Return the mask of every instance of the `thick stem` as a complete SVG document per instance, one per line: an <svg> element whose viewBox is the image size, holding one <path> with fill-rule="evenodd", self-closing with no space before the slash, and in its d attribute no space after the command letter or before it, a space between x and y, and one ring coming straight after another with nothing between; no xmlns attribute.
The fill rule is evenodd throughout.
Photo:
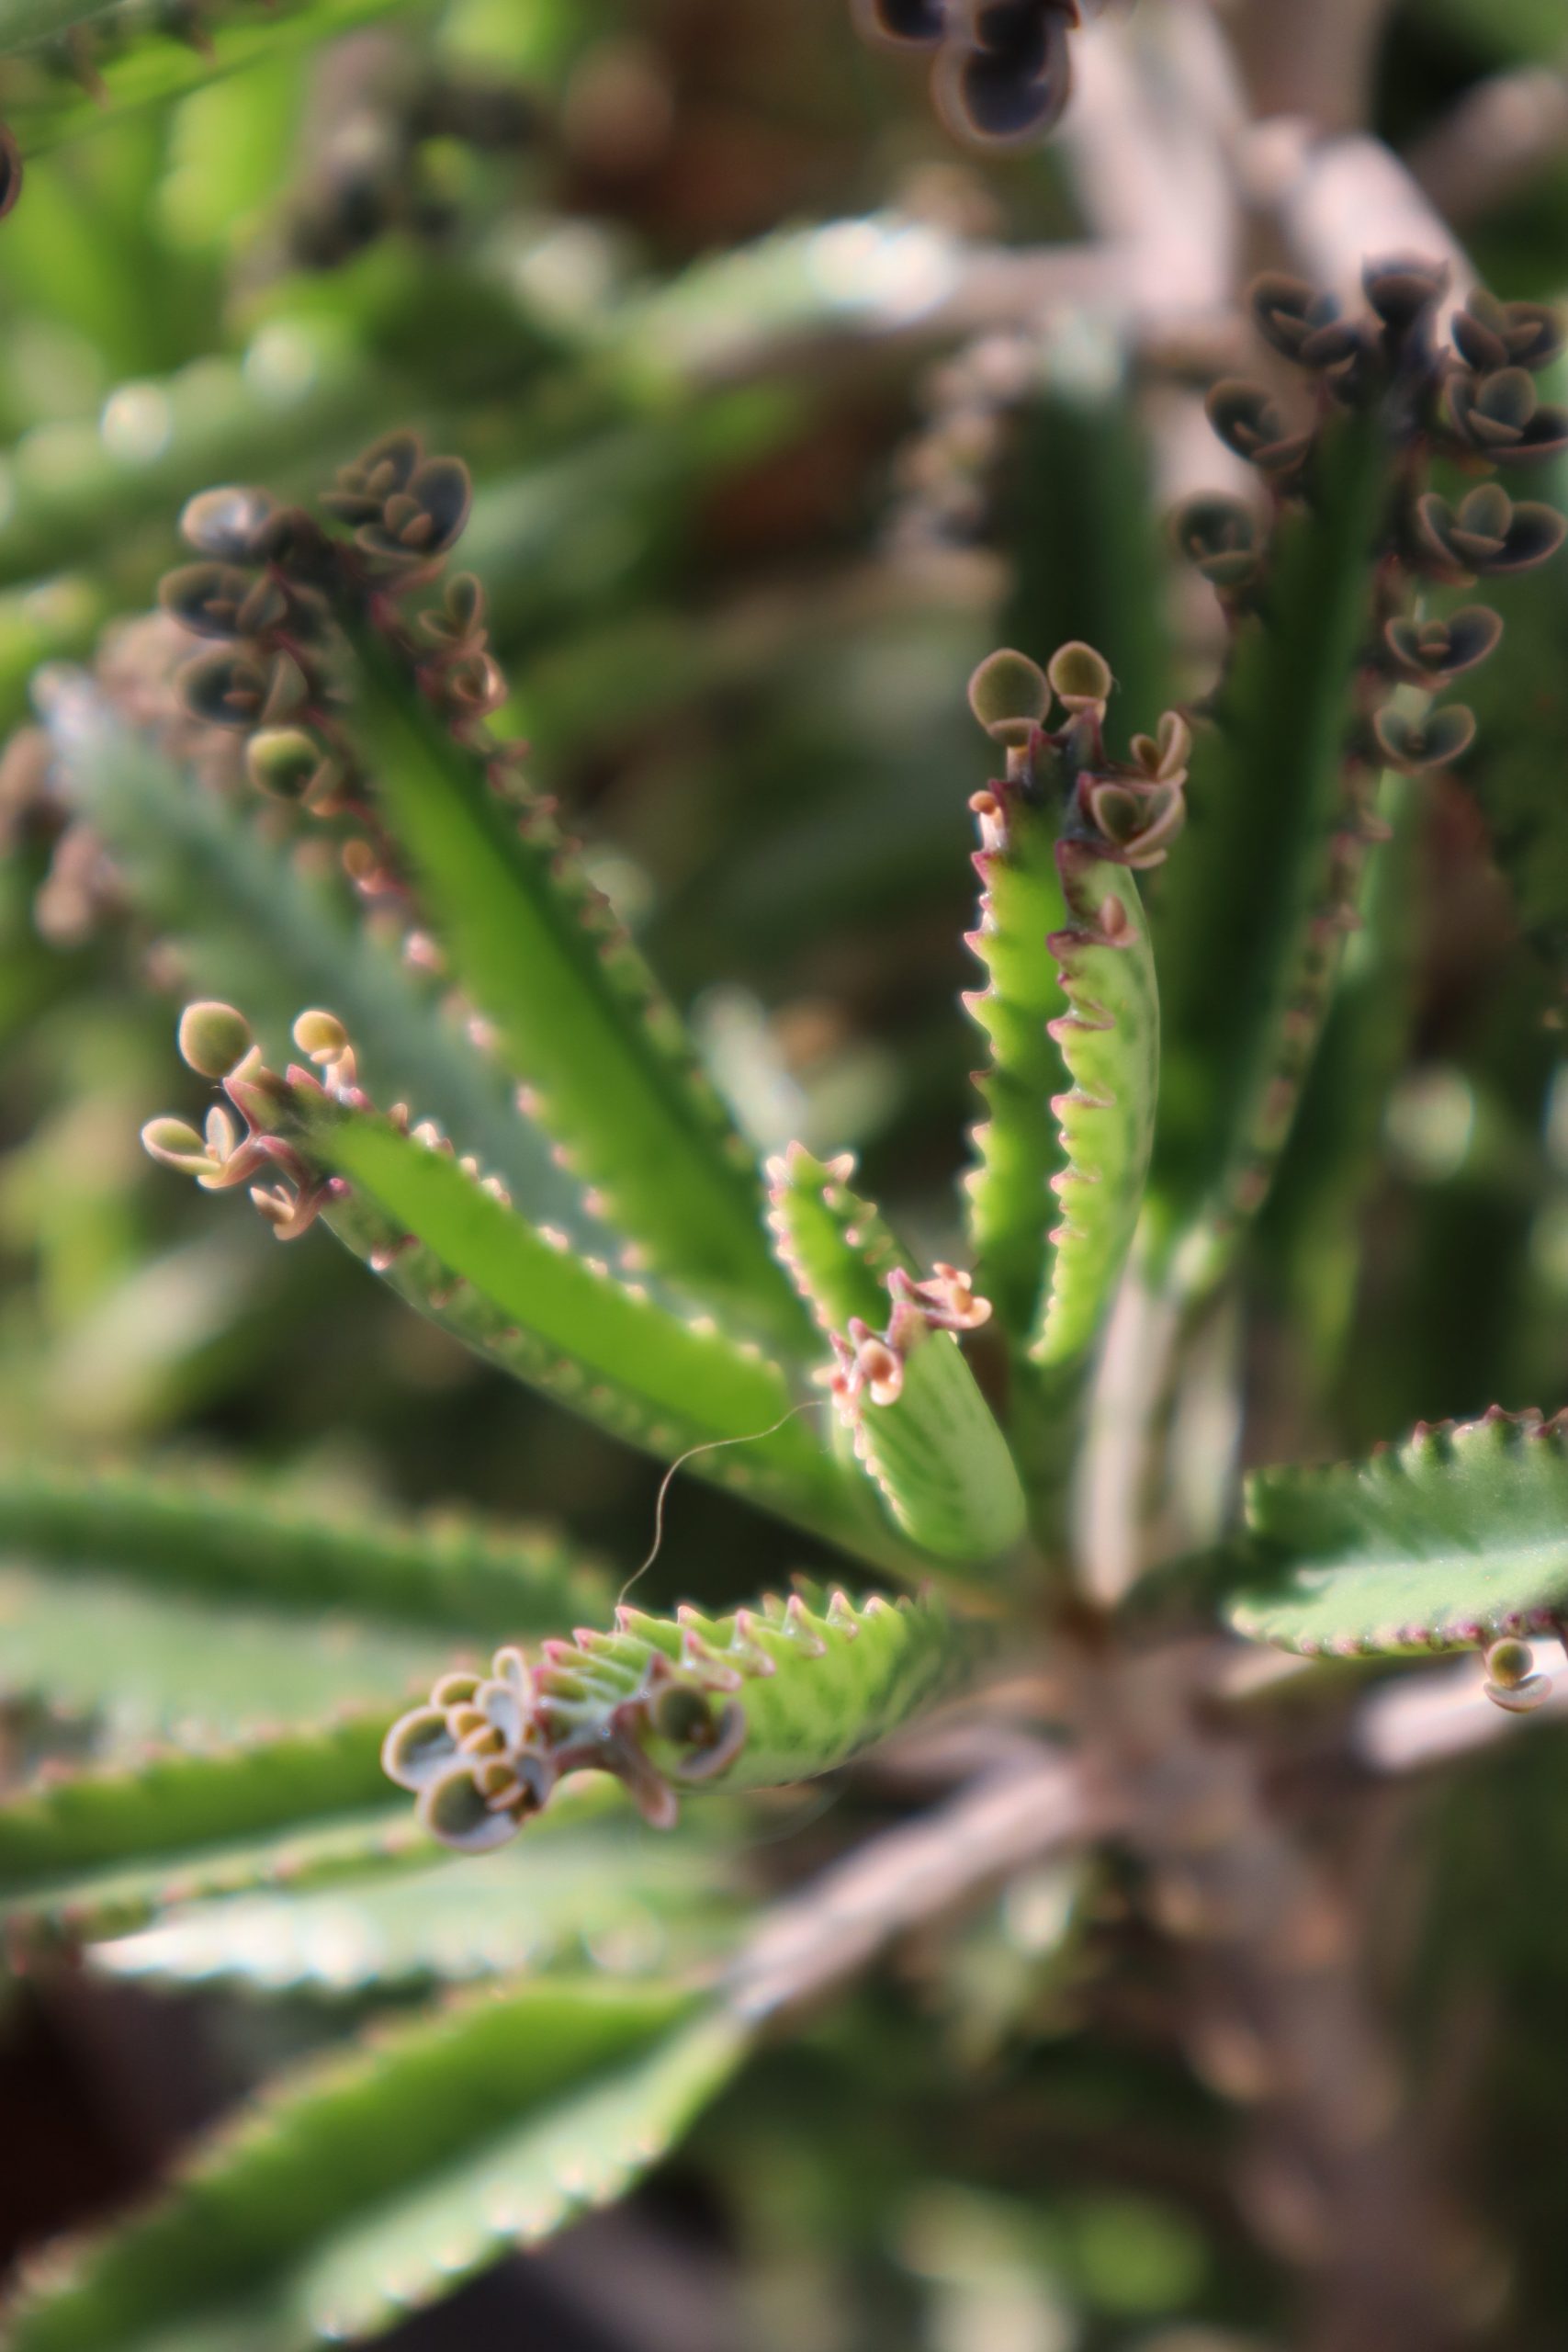
<svg viewBox="0 0 1568 2352"><path fill-rule="evenodd" d="M1303 2276L1307 2314L1302 2343L1311 2352L1441 2352L1464 2341L1461 2245L1426 2172L1391 2054L1360 1986L1355 1923L1336 1889L1273 1817L1262 1790L1259 1757L1242 1737L1204 1719L1214 1659L1207 1646L1143 1657L1086 1656L1081 1673L1089 1787L1148 1871L1153 1908L1183 1953L1190 2055L1201 2076L1251 2116L1238 2192L1258 2236Z"/></svg>

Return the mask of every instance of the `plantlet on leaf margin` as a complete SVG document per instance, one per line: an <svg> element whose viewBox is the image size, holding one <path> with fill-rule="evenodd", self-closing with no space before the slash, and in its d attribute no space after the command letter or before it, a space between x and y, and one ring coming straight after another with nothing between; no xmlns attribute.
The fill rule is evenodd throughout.
<svg viewBox="0 0 1568 2352"><path fill-rule="evenodd" d="M420 1819L446 1844L473 1851L502 1844L547 1803L558 1779L584 1769L615 1774L653 1826L671 1827L682 1790L778 1786L830 1770L956 1682L984 1651L986 1630L957 1622L935 1598L852 1603L843 1595L800 1591L716 1621L684 1607L672 1623L622 1605L611 1632L579 1631L571 1640L546 1640L534 1661L512 1646L497 1652L489 1677L457 1673L437 1680L427 1704L406 1714L388 1733L382 1758L389 1778L418 1794Z"/></svg>
<svg viewBox="0 0 1568 2352"><path fill-rule="evenodd" d="M1106 749L1103 722L1113 680L1094 649L1072 642L1057 650L1046 670L1012 650L992 654L974 673L968 694L976 719L1006 752L1006 774L971 799L982 843L974 860L984 886L978 927L967 943L988 968L991 985L964 1002L991 1042L992 1064L977 1080L990 1115L974 1133L977 1164L967 1180L970 1224L981 1283L994 1295L1004 1329L1028 1363L1057 1375L1087 1364L1132 1241L1154 1129L1159 1053L1159 1001L1145 919L1133 873L1160 865L1182 826L1189 728L1171 711L1119 762ZM1046 1185L1057 1195L1058 1222L1050 1225ZM1046 723L1055 701L1064 714L1054 732Z"/></svg>
<svg viewBox="0 0 1568 2352"><path fill-rule="evenodd" d="M1068 104L1071 88L1069 34L1098 10L1101 0L855 0L857 17L870 37L898 47L928 48L935 51L931 83L939 112L955 134L983 147L1013 147L1032 142L1052 130Z"/></svg>
<svg viewBox="0 0 1568 2352"><path fill-rule="evenodd" d="M1564 524L1549 506L1515 503L1492 482L1469 491L1456 511L1427 485L1434 458L1452 458L1465 469L1523 461L1559 445L1568 415L1536 400L1529 375L1557 350L1557 331L1535 305L1503 305L1478 292L1456 317L1453 349L1437 333L1447 269L1398 254L1364 265L1365 311L1349 317L1306 282L1272 272L1252 287L1253 322L1277 352L1310 379L1314 410L1300 418L1259 387L1226 379L1208 397L1215 431L1259 471L1271 521L1266 534L1249 505L1205 495L1175 517L1177 543L1215 587L1233 633L1224 676L1197 718L1190 760L1191 843L1162 883L1155 912L1167 1050L1161 1109L1139 1252L1140 1275L1151 1290L1194 1302L1214 1288L1268 1192L1331 998L1361 862L1381 831L1372 807L1379 767L1415 773L1450 765L1470 747L1475 722L1462 704L1430 707L1429 695L1487 659L1501 635L1496 616L1476 605L1445 616L1427 609L1425 582L1468 584L1477 574L1538 564L1561 544Z"/></svg>

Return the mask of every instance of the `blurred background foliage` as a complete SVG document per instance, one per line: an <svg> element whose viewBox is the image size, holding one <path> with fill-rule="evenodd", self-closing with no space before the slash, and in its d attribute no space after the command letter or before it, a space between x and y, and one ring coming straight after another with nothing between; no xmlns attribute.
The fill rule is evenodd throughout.
<svg viewBox="0 0 1568 2352"><path fill-rule="evenodd" d="M919 62L864 45L842 0L311 0L272 17L231 0L209 62L175 28L73 77L60 55L0 63L0 103L28 161L0 248L0 729L24 729L33 676L148 604L186 495L224 478L305 491L380 429L410 423L472 466L477 495L464 558L484 579L515 731L694 1023L752 1135L863 1153L869 1186L931 1248L949 1233L976 1046L954 1012L973 901L965 796L984 779L961 684L987 645L1089 638L1112 660L1129 727L1205 683L1213 651L1150 517L1224 464L1190 435L1194 392L1240 333L1229 303L1278 231L1240 208L1214 284L1148 316L1122 252L1144 134L1103 93L1043 150L997 158L958 148L932 115ZM1045 1872L758 2070L642 2198L406 2330L408 2346L550 2339L582 2352L788 2346L791 2352L1235 2352L1275 2340L1274 2292L1237 2226L1217 2104L1175 2064L1122 1887ZM185 974L154 927L63 848L18 731L0 778L0 1431L6 1455L242 1454L266 1479L402 1507L457 1498L534 1521L565 1515L616 1564L646 1549L655 1472L456 1351L323 1243L281 1253L251 1220L213 1216L140 1155L139 1125L170 1105L172 1013ZM1481 750L1407 824L1387 882L1402 910L1358 949L1223 1358L1241 1350L1247 1456L1352 1452L1422 1416L1562 1402L1568 1392L1568 1073L1557 1006L1568 962L1568 598L1559 570L1503 594L1509 639L1480 687ZM662 1965L734 1899L700 1831L656 1851L604 1824L474 1903L459 1863L288 1908L263 1891L103 1948L91 1976L0 1990L0 2251L97 2209L259 2072L373 2007L560 1951L622 1973ZM1412 2045L1458 2077L1450 2121L1529 2346L1560 2346L1568 2290L1556 2210L1568 2154L1558 1731L1433 1791L1387 1792L1334 1832L1400 1860L1368 1903L1368 1943L1406 1995ZM1568 293L1568 27L1559 0L1240 0L1215 11L1242 79L1215 102L1390 141L1500 295ZM0 1563L0 1768L131 1736L180 1626L136 1656L107 1600L73 1599L52 1637L100 1649L130 1714L38 1715L16 1570ZM790 1564L779 1532L684 1484L653 1593L738 1597ZM1146 0L1113 38L1147 45L1143 98L1174 139L1196 86L1161 70L1215 30L1203 6ZM756 1831L757 1880L791 1877L837 1838L817 1799ZM343 1692L343 1655L327 1639L288 1667L299 1709ZM1488 846L1529 864L1517 922ZM834 1804L886 1805L874 1779ZM244 1684L210 1709L244 1720Z"/></svg>

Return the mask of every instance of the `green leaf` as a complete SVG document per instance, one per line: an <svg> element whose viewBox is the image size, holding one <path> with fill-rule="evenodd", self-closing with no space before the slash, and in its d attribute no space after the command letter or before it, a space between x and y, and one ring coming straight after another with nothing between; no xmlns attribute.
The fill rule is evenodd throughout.
<svg viewBox="0 0 1568 2352"><path fill-rule="evenodd" d="M783 1373L750 1346L727 1338L706 1318L689 1322L529 1225L447 1151L416 1139L386 1119L302 1086L293 1089L282 1124L321 1166L350 1182L349 1193L327 1204L324 1221L410 1304L499 1365L628 1441L665 1458L720 1440L747 1442L696 1456L694 1469L771 1510L877 1557L890 1550L854 1480L795 1417Z"/></svg>
<svg viewBox="0 0 1568 2352"><path fill-rule="evenodd" d="M441 1984L595 1965L616 1978L665 1974L707 1956L731 1917L721 1856L692 1838L653 1839L635 1819L614 1820L564 1836L556 1830L491 1856L432 1859L425 1840L423 1868L400 1863L306 1891L290 1884L196 1902L185 1901L154 1923L94 1950L91 1965L112 1975L170 1986L222 1984L268 1994L338 1998L425 1990ZM402 1826L415 1838L415 1825L405 1815Z"/></svg>
<svg viewBox="0 0 1568 2352"><path fill-rule="evenodd" d="M1064 1084L1064 1057L1053 1027L1069 1012L1061 965L1046 943L1060 938L1069 922L1054 825L1043 806L1009 809L1004 841L985 837L974 859L982 885L978 924L966 942L987 969L987 986L964 995L964 1007L987 1036L988 1065L975 1077L987 1114L971 1134L975 1162L964 1180L977 1278L1009 1335L1024 1345L1036 1327L1052 1253L1049 1234L1056 1214L1050 1186L1064 1166L1061 1132L1053 1105Z"/></svg>
<svg viewBox="0 0 1568 2352"><path fill-rule="evenodd" d="M219 1846L372 1806L384 1793L379 1751L387 1716L382 1712L354 1716L324 1728L289 1732L205 1754L164 1752L121 1770L80 1771L0 1803L0 1905L69 1873Z"/></svg>
<svg viewBox="0 0 1568 2352"><path fill-rule="evenodd" d="M1051 1026L1071 1083L1055 1099L1065 1163L1054 1181L1062 1219L1052 1234L1046 1284L1030 1357L1050 1372L1083 1360L1098 1339L1127 1258L1141 1208L1154 1131L1159 1080L1160 1026L1159 1000L1147 926L1135 882L1127 869L1071 850L1062 854L1069 924L1054 941L1067 1009Z"/></svg>
<svg viewBox="0 0 1568 2352"><path fill-rule="evenodd" d="M235 811L220 795L180 774L153 746L83 703L55 729L74 797L130 875L139 909L177 937L189 976L204 992L246 1004L274 1049L281 1053L300 1004L330 1005L353 1034L367 1080L392 1100L412 1100L501 1174L532 1216L565 1227L585 1247L605 1252L614 1243L583 1206L581 1190L555 1163L545 1137L515 1110L514 1089L502 1069L421 988L400 958L269 838L260 823Z"/></svg>
<svg viewBox="0 0 1568 2352"><path fill-rule="evenodd" d="M260 2110L220 2131L159 2204L24 2287L12 2320L12 2352L176 2352L198 2326L222 2330L231 2352L271 2352L376 2333L414 2304L433 2301L515 2245L536 2244L588 2207L611 2200L659 2159L733 2071L744 2051L740 2029L674 1987L544 1981L474 1996L283 2078Z"/></svg>
<svg viewBox="0 0 1568 2352"><path fill-rule="evenodd" d="M509 807L477 755L458 745L370 631L356 632L363 691L358 713L379 800L392 831L412 861L429 918L463 986L495 1028L499 1048L532 1095L539 1120L570 1151L574 1168L603 1196L611 1220L642 1248L651 1267L728 1305L788 1343L799 1345L802 1318L766 1248L755 1168L680 1026L621 923L582 873L546 804L529 797Z"/></svg>
<svg viewBox="0 0 1568 2352"><path fill-rule="evenodd" d="M1568 1420L1493 1408L1477 1422L1420 1425L1404 1443L1354 1464L1256 1472L1247 1483L1247 1536L1227 1568L1226 1616L1240 1634L1306 1655L1386 1655L1474 1646L1504 1636L1552 1631L1568 1607Z"/></svg>
<svg viewBox="0 0 1568 2352"><path fill-rule="evenodd" d="M490 1679L444 1675L425 1703L389 1731L384 1757L390 1776L419 1794L420 1818L447 1843L475 1852L498 1845L549 1802L559 1776L581 1770L614 1772L656 1826L672 1826L683 1790L783 1787L835 1769L963 1681L992 1641L990 1622L954 1616L936 1596L852 1602L804 1589L715 1621L686 1606L666 1620L619 1607L614 1631L547 1641L532 1663L512 1646L497 1653Z"/></svg>
<svg viewBox="0 0 1568 2352"><path fill-rule="evenodd" d="M951 1329L931 1321L924 1294L942 1284L915 1285L907 1259L875 1209L844 1182L850 1162L824 1163L795 1145L770 1164L772 1222L779 1256L842 1357L834 1390L860 1458L904 1533L932 1556L974 1570L1011 1549L1024 1531L1025 1503L1010 1452ZM960 1321L979 1323L985 1308L962 1312Z"/></svg>
<svg viewBox="0 0 1568 2352"><path fill-rule="evenodd" d="M12 124L25 154L34 154L102 120L106 107L116 110L175 98L214 78L270 56L288 44L311 44L338 36L387 13L396 0L277 0L259 17L241 0L207 0L201 10L152 12L139 0L110 0L110 6L83 6L83 0L6 0L0 10L0 108Z"/></svg>
<svg viewBox="0 0 1568 2352"><path fill-rule="evenodd" d="M1435 24L1464 38L1481 57L1495 60L1499 64L1528 62L1554 63L1561 54L1562 27L1554 0L1507 0L1506 6L1491 5L1491 0L1434 0L1431 15Z"/></svg>
<svg viewBox="0 0 1568 2352"><path fill-rule="evenodd" d="M980 922L967 943L987 970L989 985L964 1000L992 1047L989 1066L976 1078L989 1114L973 1132L976 1163L965 1179L979 1277L1011 1340L1053 1377L1082 1368L1097 1340L1129 1251L1143 1200L1159 1080L1159 1001L1144 908L1131 869L1097 853L1079 801L1080 778L1094 777L1102 752L1100 706L1043 736L1052 686L1027 658L998 652L978 669L969 689L977 718L1008 749L1008 775L972 803L979 819ZM1067 646L1052 665L1066 695L1074 694L1073 663L1082 657L1090 691L1110 681L1103 661L1086 647ZM1134 793L1106 783L1140 818L1159 789L1179 816L1180 773ZM1185 731L1177 727L1166 752L1179 761Z"/></svg>
<svg viewBox="0 0 1568 2352"><path fill-rule="evenodd" d="M157 1736L181 1746L206 1745L279 1724L317 1719L345 1704L380 1702L390 1709L435 1671L460 1634L328 1608L312 1620L306 1611L144 1587L128 1577L74 1566L67 1573L0 1560L0 1698L39 1697L62 1710L92 1713L97 1735L112 1755ZM504 1629L493 1625L474 1631L480 1641Z"/></svg>
<svg viewBox="0 0 1568 2352"><path fill-rule="evenodd" d="M182 500L213 480L297 465L304 452L340 449L344 439L379 421L407 392L396 379L378 380L376 366L352 349L343 334L291 327L290 360L298 368L297 381L280 388L255 368L213 355L143 388L167 428L164 445L149 458L121 456L100 431L98 416L56 424L9 454L0 473L7 493L0 531L0 582L9 585L50 578L70 565L101 566L107 547L133 548L137 526L156 529L164 547L171 514Z"/></svg>
<svg viewBox="0 0 1568 2352"><path fill-rule="evenodd" d="M231 1602L242 1599L303 1612L313 1621L340 1608L414 1624L468 1631L481 1639L543 1632L566 1620L605 1613L607 1580L555 1534L538 1527L510 1527L460 1512L396 1513L356 1498L326 1507L256 1474L247 1477L201 1468L161 1473L50 1464L0 1466L0 1546L64 1572L117 1570L139 1584Z"/></svg>
<svg viewBox="0 0 1568 2352"><path fill-rule="evenodd" d="M1163 617L1168 559L1151 474L1148 434L1128 380L1127 345L1110 324L1079 311L1043 328L1033 380L1010 427L1012 448L999 486L998 525L1012 562L1014 578L997 630L1003 644L1050 649L1077 639L1101 650L1116 679L1120 708L1134 715L1159 711L1170 696L1171 650Z"/></svg>
<svg viewBox="0 0 1568 2352"><path fill-rule="evenodd" d="M15 1945L42 1949L60 1943L78 1945L132 1936L167 1912L276 1891L301 1898L311 1889L356 1885L430 1865L435 1844L404 1809L381 1806L293 1831L154 1858L152 1861L94 1867L28 1882L27 1892L4 1896L5 1931Z"/></svg>
<svg viewBox="0 0 1568 2352"><path fill-rule="evenodd" d="M1568 797L1562 786L1568 768L1568 602L1559 557L1551 571L1486 579L1484 599L1505 621L1502 645L1493 662L1467 675L1464 691L1479 722L1475 750L1465 764L1462 779L1481 807L1495 859L1514 895L1520 926L1561 991L1568 991ZM1568 466L1558 460L1529 481L1529 492L1561 509L1568 501Z"/></svg>
<svg viewBox="0 0 1568 2352"><path fill-rule="evenodd" d="M1189 836L1163 872L1155 922L1163 1030L1162 1094L1149 1180L1146 1255L1150 1282L1196 1294L1223 1271L1243 1222L1260 1205L1322 1023L1360 848L1345 787L1343 750L1396 458L1389 419L1379 407L1327 418L1317 439L1304 504L1285 506L1279 518L1258 612L1242 616L1211 725L1197 731L1188 784Z"/></svg>
<svg viewBox="0 0 1568 2352"><path fill-rule="evenodd" d="M158 1733L188 1747L360 1702L396 1703L435 1674L457 1635L479 1645L608 1615L608 1585L556 1537L526 1526L510 1530L457 1514L398 1517L360 1504L324 1508L270 1481L43 1465L0 1469L0 1693L43 1695L58 1706L93 1712L112 1749Z"/></svg>
<svg viewBox="0 0 1568 2352"><path fill-rule="evenodd" d="M23 1891L4 1896L6 1932L25 1944L90 1944L133 1934L152 1921L189 1917L193 1908L236 1896L304 1898L309 1893L355 1887L356 1902L382 1882L429 1870L445 1857L400 1800L245 1838L117 1862L96 1862L28 1880ZM543 1828L570 1835L606 1814L625 1811L623 1793L612 1781L579 1776L561 1790Z"/></svg>
<svg viewBox="0 0 1568 2352"><path fill-rule="evenodd" d="M1318 1382L1328 1382L1341 1363L1353 1322L1359 1281L1369 1242L1362 1211L1378 1172L1382 1125L1389 1092L1406 1052L1415 1008L1422 821L1430 802L1420 780L1388 773L1382 781L1376 813L1390 827L1391 840L1364 867L1358 902L1359 928L1348 937L1328 1017L1259 1234Z"/></svg>

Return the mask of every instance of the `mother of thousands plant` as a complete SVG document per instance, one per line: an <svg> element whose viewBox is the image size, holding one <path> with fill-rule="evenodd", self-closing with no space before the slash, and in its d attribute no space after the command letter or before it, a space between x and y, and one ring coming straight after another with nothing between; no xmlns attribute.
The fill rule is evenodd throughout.
<svg viewBox="0 0 1568 2352"><path fill-rule="evenodd" d="M1550 1696L1529 1643L1568 1623L1568 1420L1519 1412L1420 1428L1364 1463L1254 1474L1239 1527L1168 1544L1146 1504L1179 1453L1183 1398L1347 989L1347 941L1375 950L1422 775L1461 760L1476 723L1449 689L1488 660L1501 630L1479 584L1544 562L1564 537L1557 511L1514 491L1568 435L1536 381L1561 342L1546 311L1474 293L1452 309L1444 269L1407 254L1369 263L1362 315L1278 274L1254 288L1256 325L1298 381L1295 396L1222 379L1209 415L1260 491L1188 503L1176 535L1222 605L1230 648L1214 690L1191 708L1120 710L1111 664L1082 641L994 652L968 686L997 773L953 782L976 819L978 1093L959 1262L926 1262L857 1186L854 1159L789 1147L759 1170L659 984L494 717L507 700L477 578L447 569L470 506L466 468L402 431L376 441L308 510L249 486L209 490L184 508L190 557L96 674L53 673L41 688L53 775L78 849L207 972L263 937L293 993L188 1004L179 1050L217 1094L204 1124L154 1118L146 1149L211 1193L242 1192L282 1242L348 1251L410 1308L546 1396L799 1531L817 1566L794 1589L721 1614L631 1606L556 1537L474 1525L327 1520L245 1488L12 1465L0 1479L0 1535L30 1561L132 1577L156 1610L193 1595L341 1614L356 1628L322 1721L63 1775L0 1804L0 1883L13 1949L28 1962L193 1915L221 1894L412 1887L446 1849L537 1850L539 1877L490 1880L499 1926L547 1904L551 1854L581 1849L607 1905L655 1882L622 1792L655 1831L716 1809L689 1880L657 1881L673 1923L669 1973L625 1981L534 1971L525 1935L495 1982L287 2075L130 2220L36 2262L9 2312L14 2352L148 2352L357 2340L634 2181L765 2039L792 2030L897 1937L1059 1853L1100 1849L1143 1877L1207 2038L1207 2071L1252 2117L1248 2201L1260 2236L1303 2272L1315 2345L1432 2352L1464 2333L1472 2280L1365 1999L1334 1887L1272 1817L1258 1728L1222 1628L1308 1661L1483 1653L1488 1697L1518 1712ZM1043 1723L975 1784L750 1912L720 1884L746 1815L725 1800L831 1772L942 1702L987 1725L1026 1671L1045 1692ZM956 9L882 3L884 34L938 44L952 103L1032 129L1063 75L1076 7ZM1140 1378L1119 1388L1109 1369L1128 1332Z"/></svg>

